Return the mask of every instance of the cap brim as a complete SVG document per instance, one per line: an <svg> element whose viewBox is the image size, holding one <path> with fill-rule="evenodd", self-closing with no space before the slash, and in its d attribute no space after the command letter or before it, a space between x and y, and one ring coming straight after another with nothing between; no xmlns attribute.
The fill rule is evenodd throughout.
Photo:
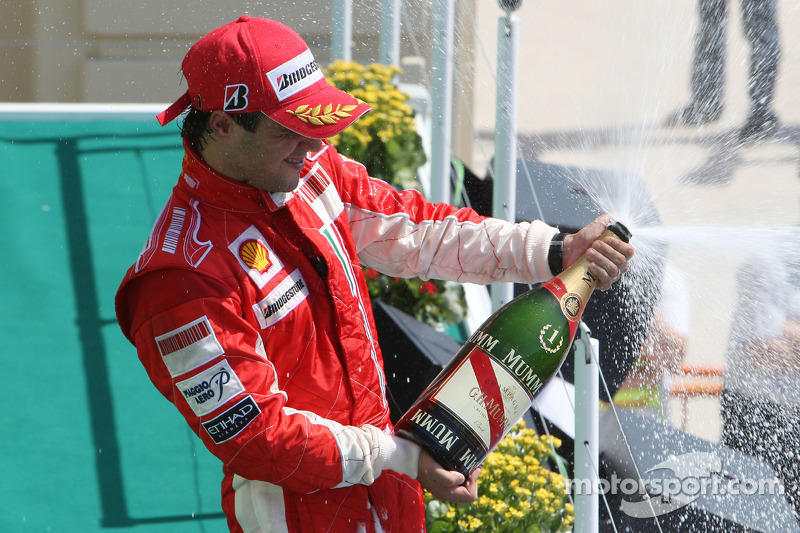
<svg viewBox="0 0 800 533"><path fill-rule="evenodd" d="M162 126L167 124L182 114L191 104L191 99L188 91L161 113L157 115L157 119Z"/></svg>
<svg viewBox="0 0 800 533"><path fill-rule="evenodd" d="M297 133L310 138L325 139L338 134L371 109L368 104L323 81L319 90L310 94L306 93L301 97L292 100L278 109L265 114L283 126Z"/></svg>

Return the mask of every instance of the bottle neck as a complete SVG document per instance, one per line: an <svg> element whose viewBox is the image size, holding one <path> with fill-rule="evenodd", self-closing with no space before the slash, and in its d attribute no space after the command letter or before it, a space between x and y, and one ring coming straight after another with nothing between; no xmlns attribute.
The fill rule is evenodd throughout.
<svg viewBox="0 0 800 533"><path fill-rule="evenodd" d="M555 277L560 279L567 291L578 294L585 303L593 292L598 282L598 278L590 272L589 267L590 262L584 254L580 258L562 272Z"/></svg>
<svg viewBox="0 0 800 533"><path fill-rule="evenodd" d="M568 292L572 292L578 294L586 303L594 290L599 280L589 269L589 260L584 253L576 261L555 277L560 279ZM608 238L620 238L612 231L607 229L599 238L599 240L604 240Z"/></svg>

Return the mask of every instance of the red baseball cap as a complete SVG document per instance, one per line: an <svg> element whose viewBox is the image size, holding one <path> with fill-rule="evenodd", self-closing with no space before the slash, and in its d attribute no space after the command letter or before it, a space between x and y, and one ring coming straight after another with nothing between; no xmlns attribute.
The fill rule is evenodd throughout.
<svg viewBox="0 0 800 533"><path fill-rule="evenodd" d="M157 117L162 126L169 123L191 106L203 111L223 110L230 113L238 113L260 111L283 126L306 137L322 139L336 135L372 108L368 104L328 84L307 45L297 33L281 23L268 19L242 16L238 20L220 27L203 37L190 48L182 63L182 70L188 84L188 91Z"/></svg>

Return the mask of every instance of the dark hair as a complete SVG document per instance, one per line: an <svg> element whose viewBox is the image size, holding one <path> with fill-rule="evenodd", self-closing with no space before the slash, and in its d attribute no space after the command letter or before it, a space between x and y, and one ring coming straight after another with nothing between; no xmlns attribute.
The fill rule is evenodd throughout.
<svg viewBox="0 0 800 533"><path fill-rule="evenodd" d="M181 135L196 152L201 152L208 141L207 137L213 132L209 127L209 119L212 112L202 111L192 106L185 114L185 117L181 126ZM243 113L230 113L231 118L246 131L253 133L255 131L264 116L260 111L255 112Z"/></svg>

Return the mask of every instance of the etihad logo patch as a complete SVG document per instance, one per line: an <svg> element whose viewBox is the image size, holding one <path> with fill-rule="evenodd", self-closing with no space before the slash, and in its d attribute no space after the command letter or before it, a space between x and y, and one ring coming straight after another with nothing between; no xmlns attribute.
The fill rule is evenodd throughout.
<svg viewBox="0 0 800 533"><path fill-rule="evenodd" d="M266 74L268 79L274 90L279 101L282 101L309 87L324 77L322 72L319 68L310 50L306 51L276 68Z"/></svg>
<svg viewBox="0 0 800 533"><path fill-rule="evenodd" d="M202 424L211 438L216 444L220 444L234 437L247 427L261 412L257 405L250 395L245 398L245 399L215 418Z"/></svg>
<svg viewBox="0 0 800 533"><path fill-rule="evenodd" d="M283 269L283 265L279 258L274 253L263 236L255 227L251 226L234 241L229 245L229 249L236 257L242 267L261 290L275 275Z"/></svg>
<svg viewBox="0 0 800 533"><path fill-rule="evenodd" d="M309 294L307 286L298 268L279 284L262 300L253 306L255 315L262 329L269 327L280 321L299 305Z"/></svg>
<svg viewBox="0 0 800 533"><path fill-rule="evenodd" d="M244 392L244 388L238 377L226 360L184 381L176 383L176 387L180 390L189 405L197 416L202 416L215 410L240 393Z"/></svg>
<svg viewBox="0 0 800 533"><path fill-rule="evenodd" d="M206 316L196 320L163 335L155 337L155 341L164 362L172 377L178 376L196 368L224 354L224 350L218 340Z"/></svg>

